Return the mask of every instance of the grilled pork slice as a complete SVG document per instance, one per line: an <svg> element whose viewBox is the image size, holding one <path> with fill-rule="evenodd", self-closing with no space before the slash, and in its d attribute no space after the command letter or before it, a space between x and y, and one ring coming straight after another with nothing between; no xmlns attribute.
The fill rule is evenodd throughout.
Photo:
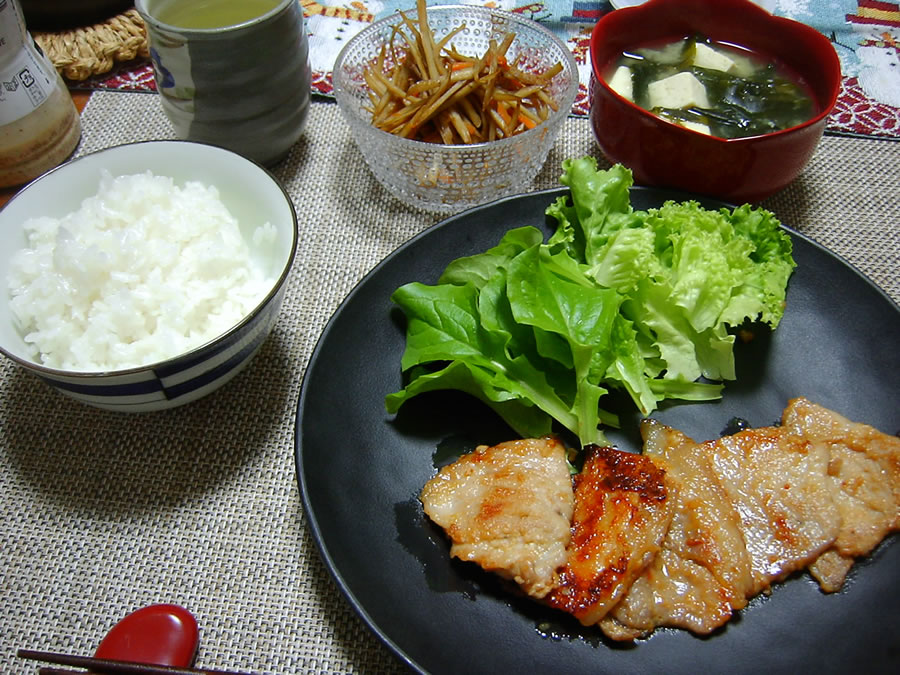
<svg viewBox="0 0 900 675"><path fill-rule="evenodd" d="M720 583L733 609L741 609L755 590L751 572L752 562L745 544L743 525L738 509L719 480L714 470L712 454L681 432L652 420L644 420L641 427L645 453L665 469L668 480L675 485L678 498L675 505L675 515L665 542L665 546L685 559L704 567Z"/></svg>
<svg viewBox="0 0 900 675"><path fill-rule="evenodd" d="M750 597L796 570L804 569L835 541L840 528L840 516L827 481L828 451L783 426L752 429L698 445L680 432L650 420L641 425L645 441L644 453L666 471L666 479L675 497L673 519L659 555L600 626L609 637L624 641L650 633L657 626L681 627L705 635L728 621L734 610L744 607Z"/></svg>
<svg viewBox="0 0 900 675"><path fill-rule="evenodd" d="M713 471L727 495L739 513L746 547L751 561L751 573L754 583L752 594L767 590L771 584L808 565L833 543L840 530L841 519L830 488L826 480L829 457L827 448L820 444L811 444L784 426L750 429L699 445L703 451L711 453Z"/></svg>
<svg viewBox="0 0 900 675"><path fill-rule="evenodd" d="M680 627L702 634L708 634L731 619L733 610L743 608L754 588L750 557L746 549L740 516L713 472L711 454L681 432L653 420L645 420L640 427L645 442L644 454L665 470L665 479L673 499L673 516L660 553L600 625L605 634L614 640L631 640L649 633L658 626Z"/></svg>
<svg viewBox="0 0 900 675"><path fill-rule="evenodd" d="M572 527L572 538L568 548L566 565L559 575L558 585L544 599L549 605L572 614L584 625L596 624L616 605L656 556L671 521L672 510L664 479L664 472L647 457L610 448L592 446L589 450L582 470L575 478L575 506Z"/></svg>
<svg viewBox="0 0 900 675"><path fill-rule="evenodd" d="M833 592L840 588L855 558L869 553L891 532L900 529L900 438L887 435L868 425L851 422L839 414L812 403L803 397L789 402L783 414L782 425L808 440L814 446L823 448L829 455L826 480L840 515L840 528L834 543L811 564L810 571L825 592Z"/></svg>
<svg viewBox="0 0 900 675"><path fill-rule="evenodd" d="M625 596L600 623L600 627L606 636L616 641L630 641L647 635L660 626L684 628L700 634L706 634L726 623L733 616L729 595L707 569L668 548L666 544L643 574L637 578Z"/></svg>
<svg viewBox="0 0 900 675"><path fill-rule="evenodd" d="M811 563L808 569L813 578L819 583L822 590L829 593L836 592L842 587L847 575L854 564L854 557L844 555L834 548L828 548L816 560Z"/></svg>
<svg viewBox="0 0 900 675"><path fill-rule="evenodd" d="M838 590L855 558L870 553L887 534L900 529L900 440L799 398L789 402L779 426L754 429L698 444L680 432L650 419L642 423L645 446L643 455L590 446L582 472L570 480L562 446L553 439L508 442L492 448L481 447L440 472L422 491L426 513L447 531L453 543L451 554L517 581L525 591L546 604L574 615L585 625L598 624L606 635L617 640L634 640L660 626L682 627L705 635L726 622L748 599L795 571L808 567L825 591Z"/></svg>
<svg viewBox="0 0 900 675"><path fill-rule="evenodd" d="M420 497L426 514L446 531L452 542L450 554L462 560L470 561L517 583L528 595L542 599L557 583L557 570L566 564L566 547L570 538L570 525L573 513L573 488L563 445L553 437L505 442L493 447L481 446L440 470L424 487Z"/></svg>

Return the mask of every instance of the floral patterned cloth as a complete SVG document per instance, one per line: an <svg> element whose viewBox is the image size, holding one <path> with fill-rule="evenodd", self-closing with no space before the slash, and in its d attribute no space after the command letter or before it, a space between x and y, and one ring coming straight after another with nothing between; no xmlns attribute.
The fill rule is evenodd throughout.
<svg viewBox="0 0 900 675"><path fill-rule="evenodd" d="M828 123L831 132L900 138L900 3L880 0L756 0L770 12L807 23L830 38L840 58L844 75L840 97ZM303 7L309 39L314 92L327 96L332 94L331 69L339 51L353 35L372 22L399 9L411 9L413 0L299 0ZM450 0L462 4L473 4L497 7L527 16L542 23L555 32L568 44L575 55L581 73L582 87L572 111L573 115L587 115L587 84L589 76L588 45L591 28L600 17L618 7L639 3L645 0L514 0ZM129 91L153 91L155 87L149 63L131 64L107 76L95 78L79 86L100 89L119 89ZM428 0L428 4L448 4L448 0Z"/></svg>

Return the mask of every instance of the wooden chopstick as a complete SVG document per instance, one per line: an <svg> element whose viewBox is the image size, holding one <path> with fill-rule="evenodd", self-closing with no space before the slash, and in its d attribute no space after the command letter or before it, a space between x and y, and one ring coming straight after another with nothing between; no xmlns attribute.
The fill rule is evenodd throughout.
<svg viewBox="0 0 900 675"><path fill-rule="evenodd" d="M245 672L206 669L182 668L173 666L155 665L116 660L23 649L18 649L17 657L59 665L64 665L87 669L99 675L251 675ZM43 668L38 671L43 675L58 675L63 672L69 675L76 671L48 668Z"/></svg>

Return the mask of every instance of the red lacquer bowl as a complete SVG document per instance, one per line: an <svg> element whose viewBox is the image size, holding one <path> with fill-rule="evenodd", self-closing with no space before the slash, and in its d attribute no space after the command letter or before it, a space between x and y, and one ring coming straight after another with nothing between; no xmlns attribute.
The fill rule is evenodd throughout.
<svg viewBox="0 0 900 675"><path fill-rule="evenodd" d="M794 20L774 16L748 0L651 0L643 5L614 11L599 19L593 30L590 43L592 73L590 90L591 120L595 137L604 156L631 169L638 184L680 189L737 203L759 201L787 186L807 165L823 134L826 120L840 92L841 74L838 57L828 38L814 29ZM770 134L727 140L692 131L662 120L615 93L601 77L624 50L648 43L677 39L699 33L713 40L733 43L777 59L805 80L815 97L819 114L801 125Z"/></svg>

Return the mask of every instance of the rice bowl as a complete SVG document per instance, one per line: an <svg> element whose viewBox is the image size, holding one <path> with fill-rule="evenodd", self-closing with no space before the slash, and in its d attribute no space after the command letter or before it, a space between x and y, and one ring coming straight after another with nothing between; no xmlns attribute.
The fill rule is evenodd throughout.
<svg viewBox="0 0 900 675"><path fill-rule="evenodd" d="M0 273L5 289L0 307L0 351L65 394L95 406L118 410L158 410L194 401L224 384L245 367L268 335L280 309L285 281L297 248L297 220L291 200L274 178L262 167L222 148L183 141L151 141L110 148L76 159L44 175L17 194L0 213Z"/></svg>

